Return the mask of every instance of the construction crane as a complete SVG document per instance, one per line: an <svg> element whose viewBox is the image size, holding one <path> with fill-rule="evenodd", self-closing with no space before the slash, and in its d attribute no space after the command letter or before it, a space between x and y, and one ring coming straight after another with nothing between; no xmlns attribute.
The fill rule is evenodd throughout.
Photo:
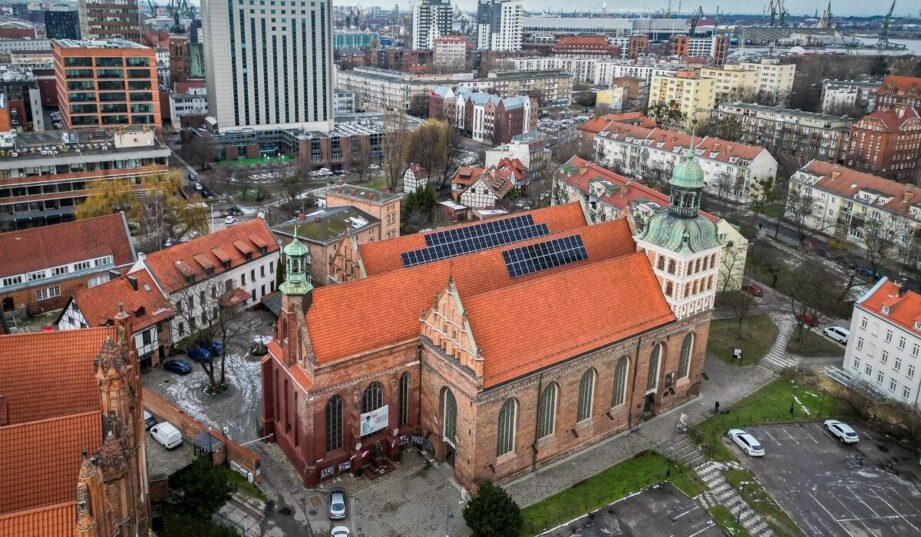
<svg viewBox="0 0 921 537"><path fill-rule="evenodd" d="M887 14L884 19L882 26L879 33L879 39L876 46L879 48L888 48L890 45L888 38L890 24L895 4L895 0L893 1Z"/></svg>
<svg viewBox="0 0 921 537"><path fill-rule="evenodd" d="M785 16L789 14L789 13L784 6L783 0L770 0L768 8L770 15L770 26L773 27L776 25L783 27L785 23Z"/></svg>
<svg viewBox="0 0 921 537"><path fill-rule="evenodd" d="M689 37L695 37L696 28L699 22L703 15L702 7L699 7L695 14L691 17L690 21L689 32Z"/></svg>
<svg viewBox="0 0 921 537"><path fill-rule="evenodd" d="M821 29L828 28L832 28L834 23L831 8L831 1L829 1L827 7L823 12L821 17L818 22L816 27Z"/></svg>

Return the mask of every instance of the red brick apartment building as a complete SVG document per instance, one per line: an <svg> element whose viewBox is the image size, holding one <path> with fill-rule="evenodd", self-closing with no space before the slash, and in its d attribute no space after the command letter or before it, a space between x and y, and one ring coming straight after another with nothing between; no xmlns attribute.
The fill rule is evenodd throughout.
<svg viewBox="0 0 921 537"><path fill-rule="evenodd" d="M561 36L552 47L550 52L550 56L563 57L596 57L601 60L620 57L621 51L619 47L610 45L604 36Z"/></svg>
<svg viewBox="0 0 921 537"><path fill-rule="evenodd" d="M452 465L458 483L472 489L480 479L506 481L630 428L699 394L710 316L709 308L677 320L669 305L647 254L638 248L626 218L589 226L581 203L572 203L476 223L359 245L339 268L341 284L314 289L305 283L301 258L307 250L295 241L285 248L288 281L283 286L282 308L268 355L262 362L263 398L262 431L280 445L308 487L347 472L360 474L387 467L402 445L421 444ZM551 251L561 254L548 264L527 262L534 253ZM484 236L501 237L506 245L497 247Z"/></svg>
<svg viewBox="0 0 921 537"><path fill-rule="evenodd" d="M874 171L904 181L909 179L918 167L921 156L921 119L915 107L903 106L895 109L885 110L878 110L861 118L850 127L846 161L848 167Z"/></svg>
<svg viewBox="0 0 921 537"><path fill-rule="evenodd" d="M126 270L137 258L123 213L111 215L49 226L27 229L0 234L0 298L3 313L23 312L32 315L64 307L72 295L80 290L100 285L108 281L112 271Z"/></svg>
<svg viewBox="0 0 921 537"><path fill-rule="evenodd" d="M906 106L921 109L921 78L914 77L890 75L886 77L877 91L877 110L892 110Z"/></svg>

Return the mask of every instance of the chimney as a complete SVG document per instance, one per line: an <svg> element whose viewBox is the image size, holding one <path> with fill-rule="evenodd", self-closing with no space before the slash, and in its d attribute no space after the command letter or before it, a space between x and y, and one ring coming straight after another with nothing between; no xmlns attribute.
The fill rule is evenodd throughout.
<svg viewBox="0 0 921 537"><path fill-rule="evenodd" d="M138 285L137 278L129 275L127 277L126 275L126 280L135 292L138 290Z"/></svg>
<svg viewBox="0 0 921 537"><path fill-rule="evenodd" d="M840 176L841 172L838 170L834 170L831 175L831 179L834 180L838 178Z"/></svg>

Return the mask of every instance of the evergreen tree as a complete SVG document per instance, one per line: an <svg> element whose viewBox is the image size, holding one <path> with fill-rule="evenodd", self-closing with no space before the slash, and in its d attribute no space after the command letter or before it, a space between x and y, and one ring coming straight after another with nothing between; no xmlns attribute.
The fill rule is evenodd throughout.
<svg viewBox="0 0 921 537"><path fill-rule="evenodd" d="M200 456L185 470L175 475L172 481L172 493L169 500L170 509L181 517L199 524L199 535L207 535L211 519L231 497L236 489L236 485L230 480L229 469L223 466L215 466L208 457Z"/></svg>
<svg viewBox="0 0 921 537"><path fill-rule="evenodd" d="M464 520L473 532L474 537L517 537L520 533L523 523L523 519L519 507L505 490L486 481L481 484L477 493L466 506L463 511Z"/></svg>

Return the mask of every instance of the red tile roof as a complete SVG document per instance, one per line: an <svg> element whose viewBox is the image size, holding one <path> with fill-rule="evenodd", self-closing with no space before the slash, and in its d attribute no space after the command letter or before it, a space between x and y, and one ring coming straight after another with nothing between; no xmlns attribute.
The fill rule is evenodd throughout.
<svg viewBox="0 0 921 537"><path fill-rule="evenodd" d="M37 508L0 515L0 536L7 537L73 537L76 524L76 510L74 501L66 502Z"/></svg>
<svg viewBox="0 0 921 537"><path fill-rule="evenodd" d="M672 131L656 128L649 128L621 123L610 123L600 135L604 138L648 146L662 151L673 152L676 147L685 150L690 146L692 139L690 135L679 131ZM704 150L697 158L727 162L733 157L742 159L751 160L766 150L764 148L732 142L708 136L703 138L694 138L695 150Z"/></svg>
<svg viewBox="0 0 921 537"><path fill-rule="evenodd" d="M100 217L9 232L0 234L0 277L25 273L91 259L112 255L116 266L123 266L135 261L136 255L129 237L124 216L119 213Z"/></svg>
<svg viewBox="0 0 921 537"><path fill-rule="evenodd" d="M466 187L474 183L487 169L480 167L460 167L456 172L451 181L453 185L458 185L462 187Z"/></svg>
<svg viewBox="0 0 921 537"><path fill-rule="evenodd" d="M889 201L881 200L871 205L876 207L900 214L908 214L912 206L921 202L921 198L915 191L917 187L862 172L824 161L812 160L800 170L816 175L820 177L813 187L821 190L828 191L843 197L852 199L862 191L885 196Z"/></svg>
<svg viewBox="0 0 921 537"><path fill-rule="evenodd" d="M647 258L642 253L634 253L543 275L515 285L504 287L469 298L461 291L460 295L476 343L484 361L484 387L496 386L526 374L674 321L675 317L665 299ZM516 320L512 328L508 323L509 319Z"/></svg>
<svg viewBox="0 0 921 537"><path fill-rule="evenodd" d="M83 452L94 453L102 444L101 416L99 410L22 424L0 427L0 483L0 513L4 513L76 500L76 486ZM82 375L91 378L91 374Z"/></svg>
<svg viewBox="0 0 921 537"><path fill-rule="evenodd" d="M876 316L887 319L912 333L921 336L921 330L915 329L915 322L921 322L921 295L912 291L907 291L904 295L899 296L900 286L888 280L881 280L872 294L857 306L872 313ZM889 311L888 315L882 312L882 306L889 306Z"/></svg>
<svg viewBox="0 0 921 537"><path fill-rule="evenodd" d="M98 411L100 403L93 362L107 338L116 339L115 328L89 328L91 329L17 334L0 336L0 394L8 397L9 424L17 424L88 411Z"/></svg>
<svg viewBox="0 0 921 537"><path fill-rule="evenodd" d="M359 245L359 253L367 275L370 276L404 268L399 254L409 251L426 247L425 235L445 230L439 229L434 231L401 236L390 240L372 242ZM577 203L559 205L530 211L535 223L546 223L551 233L587 226L581 206ZM479 221L452 227L453 228L479 224ZM508 218L519 216L523 213L516 213L501 218Z"/></svg>
<svg viewBox="0 0 921 537"><path fill-rule="evenodd" d="M73 297L90 327L103 326L114 321L114 317L119 311L119 304L124 305L124 311L131 315L132 329L137 332L175 315L175 310L159 289L147 270L140 270L128 275L122 276L95 287L79 290ZM132 287L131 278L137 284Z"/></svg>
<svg viewBox="0 0 921 537"><path fill-rule="evenodd" d="M316 288L312 294L312 303L306 317L308 332L318 362L333 362L358 353L366 352L419 337L419 313L432 307L434 295L445 288L449 277L453 277L462 296L471 296L551 273L636 252L636 247L625 219L567 231L494 249L413 267L338 285ZM509 275L501 251L579 233L588 253L588 260L512 280Z"/></svg>
<svg viewBox="0 0 921 537"><path fill-rule="evenodd" d="M574 156L556 172L556 177L585 193L601 191L599 187L597 191L592 189L593 184L599 182L607 182L611 187L604 190L602 194L597 196L603 202L622 211L641 203L653 203L661 207L668 207L669 199L667 195L652 188L611 171L599 165ZM702 215L714 223L720 220L714 215L701 211ZM608 190L613 190L613 194L607 194ZM599 186L609 186L603 183Z"/></svg>
<svg viewBox="0 0 921 537"><path fill-rule="evenodd" d="M146 262L153 275L167 293L171 293L184 288L190 284L183 275L184 270L194 271L196 283L209 277L194 257L200 256L213 262L214 266L213 275L226 271L221 264L221 260L214 250L218 248L231 259L231 269L248 262L242 254L247 250L252 251L252 260L262 257L256 244L258 240L267 245L267 253L276 252L278 248L265 221L259 217L247 222L234 225L224 229L147 255Z"/></svg>
<svg viewBox="0 0 921 537"><path fill-rule="evenodd" d="M656 121L639 112L626 112L628 113L609 114L594 117L578 126L578 130L584 131L584 132L597 134L606 128L611 123L621 123L637 125L649 128L656 128Z"/></svg>
<svg viewBox="0 0 921 537"><path fill-rule="evenodd" d="M888 132L896 132L900 131L905 123L910 120L916 120L920 117L913 107L907 107L899 111L890 110L886 111L882 110L878 110L863 117L854 125L854 128L860 129L863 124L872 121L881 123Z"/></svg>
<svg viewBox="0 0 921 537"><path fill-rule="evenodd" d="M893 75L889 75L885 79L877 91L880 96L886 93L890 87L900 92L904 92L910 89L915 89L921 96L921 78L916 77Z"/></svg>
<svg viewBox="0 0 921 537"><path fill-rule="evenodd" d="M408 167L413 173L415 178L418 179L428 178L428 174L426 170L416 163L410 163Z"/></svg>

